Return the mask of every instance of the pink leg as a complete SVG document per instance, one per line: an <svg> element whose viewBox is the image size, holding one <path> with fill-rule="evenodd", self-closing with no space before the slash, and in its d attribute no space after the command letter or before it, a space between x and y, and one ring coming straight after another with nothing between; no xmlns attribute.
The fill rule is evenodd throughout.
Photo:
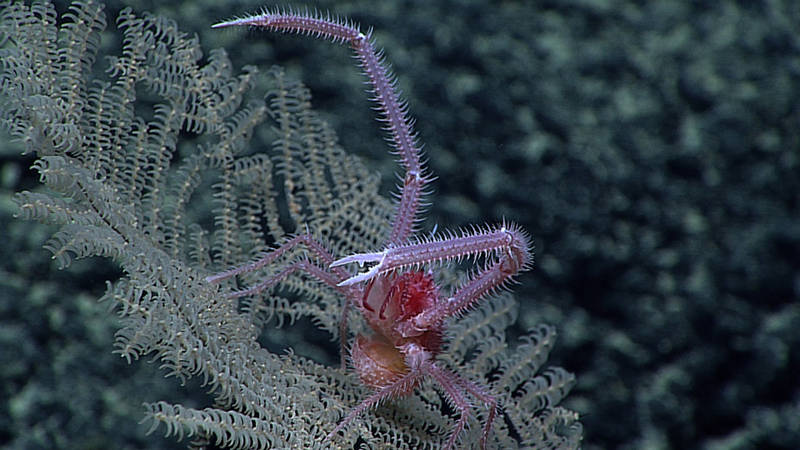
<svg viewBox="0 0 800 450"><path fill-rule="evenodd" d="M411 370L411 371L390 385L378 390L369 397L361 402L358 406L352 409L348 414L326 437L323 441L328 441L345 426L351 422L365 411L387 400L399 398L410 394L419 383L424 374L419 370Z"/></svg>
<svg viewBox="0 0 800 450"><path fill-rule="evenodd" d="M487 444L490 431L495 417L497 404L496 400L481 387L459 376L456 373L440 368L431 362L429 369L427 369L432 377L440 384L445 392L446 396L451 403L460 412L460 417L448 441L447 448L453 448L457 438L463 430L470 415L471 405L468 400L463 394L463 392L469 393L478 400L489 406L489 411L481 439L481 448L485 449Z"/></svg>
<svg viewBox="0 0 800 450"><path fill-rule="evenodd" d="M390 72L380 52L375 51L370 34L365 34L349 22L328 19L311 14L297 14L292 12L266 11L261 14L215 24L213 28L233 26L247 26L262 27L274 31L306 34L327 39L335 43L348 43L359 59L362 68L372 87L372 100L376 103L380 121L384 122L384 128L390 135L394 153L398 155L405 170L404 182L399 194L399 200L388 242L392 244L404 243L414 231L419 218L420 200L425 193L425 185L433 179L427 174L420 157L421 149L413 129L413 121L408 113L406 104L399 96L395 88L395 78Z"/></svg>
<svg viewBox="0 0 800 450"><path fill-rule="evenodd" d="M359 289L339 286L340 282L350 275L341 268L335 268L323 269L307 260L301 260L291 264L275 275L257 284L246 289L231 292L225 295L230 298L236 298L256 294L278 283L294 272L301 271L309 274L343 294L344 300L342 315L340 322L340 364L343 369L346 365L347 323L347 315L351 299L360 298L361 294ZM294 237L276 249L268 253L258 260L205 278L208 283L215 283L245 273L255 271L272 263L284 254L301 243L311 250L327 268L334 260L330 252L322 244L306 233Z"/></svg>
<svg viewBox="0 0 800 450"><path fill-rule="evenodd" d="M411 394L424 376L432 376L441 386L447 400L459 413L459 418L448 439L445 449L455 448L457 440L465 428L471 414L472 405L464 394L468 393L489 406L489 412L481 440L481 448L485 449L495 416L497 403L495 399L483 389L477 385L462 378L450 371L440 368L426 358L414 369L392 384L388 386L378 390L350 411L346 417L326 436L325 441L327 441L365 411L387 400L399 398Z"/></svg>
<svg viewBox="0 0 800 450"><path fill-rule="evenodd" d="M461 385L459 377L454 373L441 369L433 364L430 364L427 370L432 377L440 384L449 403L458 410L460 417L452 431L445 447L447 449L454 448L457 440L466 426L467 421L470 416L471 405L468 400L464 395Z"/></svg>
<svg viewBox="0 0 800 450"><path fill-rule="evenodd" d="M236 298L256 294L261 292L277 284L291 274L297 271L308 273L329 286L345 294L349 293L337 285L337 278L328 272L307 260L303 260L291 264L287 267L277 274L262 281L257 284L246 289L231 292L225 295L229 298Z"/></svg>
<svg viewBox="0 0 800 450"><path fill-rule="evenodd" d="M482 387L467 380L459 377L459 379L464 389L477 399L489 407L489 411L481 440L481 448L485 449L488 442L488 438L497 412L497 400L491 395L485 391Z"/></svg>
<svg viewBox="0 0 800 450"><path fill-rule="evenodd" d="M335 260L326 248L309 234L302 234L296 236L283 244L276 249L267 253L259 260L222 272L206 277L204 280L210 283L216 283L240 274L252 272L268 265L275 261L277 258L301 243L305 244L310 250L316 254L323 264L329 265ZM334 269L333 273L343 279L349 276L343 269Z"/></svg>
<svg viewBox="0 0 800 450"><path fill-rule="evenodd" d="M351 301L351 296L344 296L339 327L340 337L340 366L343 370L346 369L346 356L348 336L347 322Z"/></svg>

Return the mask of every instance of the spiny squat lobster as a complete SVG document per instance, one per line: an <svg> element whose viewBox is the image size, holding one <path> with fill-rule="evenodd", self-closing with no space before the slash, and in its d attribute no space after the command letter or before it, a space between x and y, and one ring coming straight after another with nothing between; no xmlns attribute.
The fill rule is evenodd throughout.
<svg viewBox="0 0 800 450"><path fill-rule="evenodd" d="M532 264L529 238L523 230L511 223L436 237L413 237L420 219L421 199L432 177L421 161L421 151L406 104L395 89L396 83L381 53L375 50L369 33L364 35L354 23L311 14L288 11L265 11L260 14L219 23L212 27L244 26L261 27L272 31L305 34L347 44L353 49L371 86L372 97L393 147L405 171L390 234L383 248L376 252L355 254L336 259L326 247L308 233L295 236L257 261L208 277L207 281L213 283L266 266L294 247L303 244L317 260L301 259L287 266L276 275L254 286L227 294L231 297L251 295L275 285L293 272L303 271L341 293L344 299L340 330L343 367L347 335L346 317L350 307L358 308L373 331L372 335L357 335L350 348L350 361L362 382L375 391L355 407L327 436L328 441L363 412L388 400L410 395L425 377L430 377L438 383L445 398L460 415L447 440L446 448L454 448L471 415L472 398L488 407L480 445L485 449L498 406L496 399L487 389L442 366L435 358L441 351L447 319L464 313ZM448 294L441 292L434 281L431 265L482 256L485 260L484 267L474 272L464 284ZM369 268L352 276L342 267L354 263Z"/></svg>

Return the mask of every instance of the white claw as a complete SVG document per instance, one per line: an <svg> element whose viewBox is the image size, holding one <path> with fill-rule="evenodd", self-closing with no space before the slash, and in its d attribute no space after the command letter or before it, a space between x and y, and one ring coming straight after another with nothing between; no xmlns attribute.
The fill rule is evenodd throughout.
<svg viewBox="0 0 800 450"><path fill-rule="evenodd" d="M346 279L338 284L338 286L349 286L363 281L367 281L378 275L383 267L383 263L387 253L385 252L356 254L339 259L330 264L330 267L334 267L352 263L358 263L359 267L363 267L367 263L378 262L367 271Z"/></svg>
<svg viewBox="0 0 800 450"><path fill-rule="evenodd" d="M377 264L370 269L366 272L360 273L341 282L336 286L347 286L355 284L363 281L367 281L378 275L380 271L380 264Z"/></svg>
<svg viewBox="0 0 800 450"><path fill-rule="evenodd" d="M377 262L381 262L385 256L385 252L380 252L378 253L369 253L355 254L341 258L331 263L329 267L334 267L352 263L358 263L361 268L366 263Z"/></svg>
<svg viewBox="0 0 800 450"><path fill-rule="evenodd" d="M245 22L244 21L243 19L237 19L233 20L227 21L217 23L212 25L211 28L219 28L233 26L241 25Z"/></svg>

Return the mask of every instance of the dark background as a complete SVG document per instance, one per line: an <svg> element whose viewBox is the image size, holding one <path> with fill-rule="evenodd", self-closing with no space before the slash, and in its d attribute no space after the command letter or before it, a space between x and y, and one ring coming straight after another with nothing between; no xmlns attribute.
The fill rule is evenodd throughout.
<svg viewBox="0 0 800 450"><path fill-rule="evenodd" d="M371 27L399 78L437 181L425 227L451 228L510 219L518 222L535 237L536 266L513 288L521 304L520 331L544 321L557 326L560 335L549 361L575 373L579 382L564 404L582 414L585 448L702 448L706 449L795 448L800 440L800 201L800 3L793 1L494 1L379 2L363 1L309 3ZM0 416L0 443L15 448L149 448L174 445L172 441L144 435L141 402L162 399L192 403L172 380L163 380L153 363L128 364L111 354L115 323L95 301L118 272L106 261L91 258L59 272L41 246L54 228L15 220L11 192L36 187L28 158L4 137L0 141ZM282 65L311 88L316 110L334 126L345 149L360 155L383 174L385 194L391 193L396 169L364 93L365 86L347 49L314 40L243 30L209 30L210 23L259 10L261 3L204 1L182 2L108 2L110 29L104 41L114 52L115 15L125 5L171 17L185 31L198 34L205 48L226 47L236 67Z"/></svg>

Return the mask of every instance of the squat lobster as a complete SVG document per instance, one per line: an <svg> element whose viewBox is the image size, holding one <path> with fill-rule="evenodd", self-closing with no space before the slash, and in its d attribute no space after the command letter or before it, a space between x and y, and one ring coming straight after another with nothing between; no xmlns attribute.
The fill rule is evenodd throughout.
<svg viewBox="0 0 800 450"><path fill-rule="evenodd" d="M425 187L432 179L420 159L421 152L406 105L395 90L395 80L388 70L381 53L375 51L370 35L360 32L357 26L349 22L288 11L265 11L260 14L215 24L214 28L246 25L325 38L337 43L348 43L355 52L371 86L374 101L391 139L394 153L398 155L405 171L390 235L382 251L350 255L337 260L327 248L308 233L296 236L257 261L205 278L213 283L266 266L297 245L304 244L319 262L314 263L306 259L294 262L274 276L247 289L230 293L229 298L255 294L276 284L293 272L304 271L344 295L344 301L340 329L343 367L347 335L346 316L351 305L360 311L373 331L372 335L357 335L350 349L350 360L363 383L375 392L360 403L326 436L328 441L363 412L387 400L410 395L425 377L431 377L439 384L446 399L461 414L448 438L446 448L454 448L471 414L471 397L489 407L481 439L481 447L485 448L496 413L497 401L485 388L441 366L435 359L440 352L447 319L462 314L532 264L529 239L526 233L512 223L439 237L412 237L420 220L421 198L425 193ZM430 264L485 256L486 264L451 294L443 295L434 281ZM370 268L353 276L341 267L353 263Z"/></svg>

